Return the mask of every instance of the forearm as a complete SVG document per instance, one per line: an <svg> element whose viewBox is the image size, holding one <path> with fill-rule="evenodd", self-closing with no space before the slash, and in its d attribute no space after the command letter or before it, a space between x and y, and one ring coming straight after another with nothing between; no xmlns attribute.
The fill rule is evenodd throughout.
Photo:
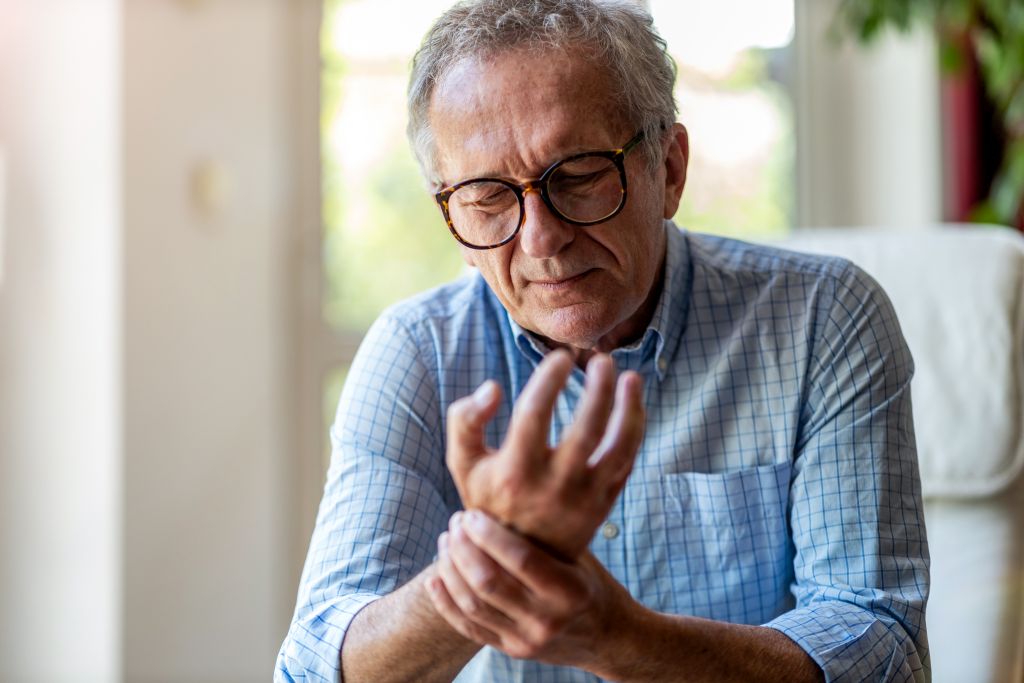
<svg viewBox="0 0 1024 683"><path fill-rule="evenodd" d="M644 683L677 682L684 674L687 681L724 683L753 681L788 683L819 682L824 680L822 672L808 654L785 635L771 628L727 623L698 618L663 614L639 607L612 631L608 660L597 673L605 678L626 683Z"/></svg>
<svg viewBox="0 0 1024 683"><path fill-rule="evenodd" d="M451 681L481 647L460 636L437 613L426 594L424 583L437 573L432 565L402 587L362 609L351 622L341 650L341 664L342 678L345 683L423 681L427 683Z"/></svg>

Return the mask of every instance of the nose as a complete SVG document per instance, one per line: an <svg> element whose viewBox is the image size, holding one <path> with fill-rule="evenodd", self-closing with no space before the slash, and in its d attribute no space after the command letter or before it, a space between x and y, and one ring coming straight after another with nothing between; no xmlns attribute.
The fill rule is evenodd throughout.
<svg viewBox="0 0 1024 683"><path fill-rule="evenodd" d="M564 222L550 210L541 197L540 192L532 188L527 188L524 198L525 219L519 235L520 248L528 255L534 258L551 258L560 252L574 240L576 232L575 226Z"/></svg>

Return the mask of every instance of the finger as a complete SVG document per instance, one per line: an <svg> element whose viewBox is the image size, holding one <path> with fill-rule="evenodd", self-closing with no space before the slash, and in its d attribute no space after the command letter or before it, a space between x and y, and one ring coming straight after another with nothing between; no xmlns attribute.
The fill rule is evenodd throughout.
<svg viewBox="0 0 1024 683"><path fill-rule="evenodd" d="M438 559L438 572L448 593L465 617L471 621L493 632L513 629L514 625L510 618L501 613L475 592L465 578L467 573L455 563L452 551L459 545L453 537L461 536L466 538L456 520L450 531L439 538ZM452 519L457 520L458 514Z"/></svg>
<svg viewBox="0 0 1024 683"><path fill-rule="evenodd" d="M500 404L501 396L501 387L491 379L481 385L474 393L451 403L447 413L447 465L458 481L463 472L470 467L474 459L487 453L485 438L485 426L494 416Z"/></svg>
<svg viewBox="0 0 1024 683"><path fill-rule="evenodd" d="M483 618L478 622L505 635L532 613L532 597L527 588L476 546L457 520L450 531L448 552L459 575L475 596L497 611L501 618L495 622Z"/></svg>
<svg viewBox="0 0 1024 683"><path fill-rule="evenodd" d="M616 496L630 474L643 438L646 417L643 405L643 394L642 379L634 372L625 372L619 379L616 392L615 405L609 422L609 426L600 444L588 463L591 467L597 481L605 485L610 495Z"/></svg>
<svg viewBox="0 0 1024 683"><path fill-rule="evenodd" d="M565 384L573 366L571 358L568 353L562 350L557 350L548 354L538 366L515 403L506 443L512 447L514 453L525 459L543 452L547 444L553 410L558 396Z"/></svg>
<svg viewBox="0 0 1024 683"><path fill-rule="evenodd" d="M588 363L584 395L573 423L566 431L563 439L559 466L571 471L582 468L598 446L606 429L614 405L615 389L615 363L608 354L597 354Z"/></svg>
<svg viewBox="0 0 1024 683"><path fill-rule="evenodd" d="M470 511L462 516L464 530L475 545L530 591L534 604L554 602L556 607L574 604L585 597L580 586L572 574L569 566L521 536L510 530L480 511Z"/></svg>
<svg viewBox="0 0 1024 683"><path fill-rule="evenodd" d="M468 619L460 610L448 592L443 581L438 577L432 577L426 584L428 595L434 608L449 625L460 635L466 639L482 645L499 646L501 641L498 636Z"/></svg>

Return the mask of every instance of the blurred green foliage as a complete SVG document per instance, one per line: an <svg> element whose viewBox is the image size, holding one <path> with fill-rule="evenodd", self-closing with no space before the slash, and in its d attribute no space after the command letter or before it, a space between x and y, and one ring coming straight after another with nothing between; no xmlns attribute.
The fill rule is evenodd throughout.
<svg viewBox="0 0 1024 683"><path fill-rule="evenodd" d="M432 197L428 193L401 129L387 139L387 148L378 151L377 162L366 169L360 184L343 181L344 150L335 150L324 144L322 160L322 207L324 227L323 257L325 277L324 318L335 329L363 332L387 305L456 277L462 270L461 256ZM326 0L322 32L321 123L322 140L327 140L346 96L346 78L352 70L328 39L345 0ZM360 131L345 131L345 136L356 140Z"/></svg>
<svg viewBox="0 0 1024 683"><path fill-rule="evenodd" d="M967 50L977 64L986 93L996 110L1004 139L1002 163L986 198L974 211L973 219L1019 226L1024 218L1024 0L842 0L837 18L837 30L848 30L862 42L870 42L888 25L904 32L921 22L931 22L939 31L942 66L951 72L963 68L969 62L962 50Z"/></svg>
<svg viewBox="0 0 1024 683"><path fill-rule="evenodd" d="M460 252L444 224L437 206L425 188L417 166L402 139L386 156L381 164L367 170L369 177L364 192L358 197L347 184L325 182L325 190L331 193L325 196L325 231L324 252L327 286L324 313L329 323L340 329L365 330L387 305L457 276L463 267ZM357 203L365 204L365 210L358 215L371 217L365 225L346 219L346 208Z"/></svg>

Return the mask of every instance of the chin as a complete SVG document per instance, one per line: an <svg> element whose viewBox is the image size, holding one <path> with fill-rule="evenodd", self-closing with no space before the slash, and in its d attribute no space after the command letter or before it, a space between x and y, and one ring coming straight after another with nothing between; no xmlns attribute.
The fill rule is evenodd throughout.
<svg viewBox="0 0 1024 683"><path fill-rule="evenodd" d="M582 349L591 349L597 346L600 340L609 334L615 325L605 311L593 310L585 304L578 304L549 311L535 319L537 323L534 329L544 337L554 342Z"/></svg>

